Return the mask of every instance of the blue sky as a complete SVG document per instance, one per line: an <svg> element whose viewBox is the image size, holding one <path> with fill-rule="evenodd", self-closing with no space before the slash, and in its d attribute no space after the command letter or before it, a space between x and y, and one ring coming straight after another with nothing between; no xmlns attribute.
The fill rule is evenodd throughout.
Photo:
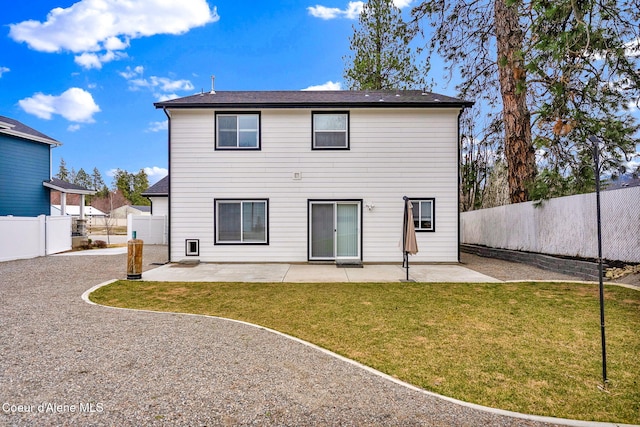
<svg viewBox="0 0 640 427"><path fill-rule="evenodd" d="M153 106L154 102L211 90L211 75L215 75L217 90L300 90L316 86L329 89L340 89L344 64L343 57L349 54L349 40L362 3L343 0L278 1L208 0L40 0L25 2L5 2L0 20L0 114L20 121L63 143L52 151L53 174L57 173L61 156L69 169L100 170L107 185L111 184L110 171L118 168L134 172L145 168L152 183L167 174L167 127L165 114ZM411 0L396 0L396 4L408 14Z"/></svg>
<svg viewBox="0 0 640 427"><path fill-rule="evenodd" d="M61 157L65 159L68 168L83 169L89 173L97 166L107 184L111 186L110 172L118 168L133 172L145 168L152 184L167 173L167 122L163 112L152 107L154 102L211 90L211 75L215 75L217 90L299 90L312 88L345 89L342 76L345 56L349 55L349 40L362 6L362 1L336 0L289 0L267 1L228 0L38 0L4 3L0 17L0 114L16 119L62 142L64 146L53 149L52 162L53 174L57 173ZM433 88L438 93L455 96L454 83ZM407 14L417 0L393 0Z"/></svg>

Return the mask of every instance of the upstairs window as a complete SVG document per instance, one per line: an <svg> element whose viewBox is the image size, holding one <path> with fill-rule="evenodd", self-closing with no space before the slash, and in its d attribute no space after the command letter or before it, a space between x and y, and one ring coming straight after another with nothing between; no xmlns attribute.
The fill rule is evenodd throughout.
<svg viewBox="0 0 640 427"><path fill-rule="evenodd" d="M313 149L349 149L349 116L348 112L313 112L312 117Z"/></svg>
<svg viewBox="0 0 640 427"><path fill-rule="evenodd" d="M413 207L413 219L416 232L423 231L435 231L435 199L431 198L426 199L411 199Z"/></svg>
<svg viewBox="0 0 640 427"><path fill-rule="evenodd" d="M216 115L216 126L217 130L216 141L216 149L239 150L260 150L260 115L255 113L221 113Z"/></svg>

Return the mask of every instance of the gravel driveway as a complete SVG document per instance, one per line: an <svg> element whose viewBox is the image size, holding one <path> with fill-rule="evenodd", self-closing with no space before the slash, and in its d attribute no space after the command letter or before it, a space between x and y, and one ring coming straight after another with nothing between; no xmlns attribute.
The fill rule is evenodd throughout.
<svg viewBox="0 0 640 427"><path fill-rule="evenodd" d="M262 329L226 320L174 314L161 314L112 309L88 304L79 297L89 288L106 280L126 277L126 255L107 256L49 257L0 263L0 425L182 425L186 426L249 425L334 425L357 426L380 425L463 426L543 426L541 422L507 417L457 404L405 387L312 348ZM166 247L145 246L144 265L166 259Z"/></svg>

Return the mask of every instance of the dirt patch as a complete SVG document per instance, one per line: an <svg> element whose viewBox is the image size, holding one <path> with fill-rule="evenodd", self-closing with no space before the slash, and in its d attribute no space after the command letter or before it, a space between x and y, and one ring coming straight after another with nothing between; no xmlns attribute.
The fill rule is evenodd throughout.
<svg viewBox="0 0 640 427"><path fill-rule="evenodd" d="M505 281L515 280L530 281L555 280L562 281L584 281L581 278L542 269L525 264L480 256L463 252L461 255L461 263L467 268L496 278ZM614 280L608 279L603 279L607 282L626 284L639 287L640 289L640 273L633 273Z"/></svg>
<svg viewBox="0 0 640 427"><path fill-rule="evenodd" d="M582 280L580 278L556 272L545 270L525 264L480 256L463 252L461 255L461 262L465 267L483 274L505 281L515 280L528 281L558 280L559 281L571 281Z"/></svg>

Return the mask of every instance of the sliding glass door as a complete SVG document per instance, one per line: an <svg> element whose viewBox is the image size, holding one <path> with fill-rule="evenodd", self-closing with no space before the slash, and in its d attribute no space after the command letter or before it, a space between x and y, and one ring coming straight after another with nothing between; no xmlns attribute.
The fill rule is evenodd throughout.
<svg viewBox="0 0 640 427"><path fill-rule="evenodd" d="M310 201L310 207L309 232L310 240L309 245L310 260L360 259L360 221L360 201Z"/></svg>

